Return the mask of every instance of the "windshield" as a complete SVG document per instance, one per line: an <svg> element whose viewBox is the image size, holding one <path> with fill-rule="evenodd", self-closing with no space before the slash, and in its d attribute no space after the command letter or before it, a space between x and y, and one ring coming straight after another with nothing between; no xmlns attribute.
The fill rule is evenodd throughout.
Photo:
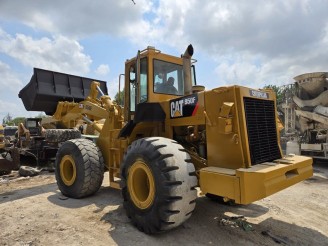
<svg viewBox="0 0 328 246"><path fill-rule="evenodd" d="M33 120L28 121L26 122L27 128L33 127L37 127L38 125L37 126L37 121Z"/></svg>
<svg viewBox="0 0 328 246"><path fill-rule="evenodd" d="M182 95L184 94L183 81L183 66L181 65L176 64L154 59L154 89L153 89L155 93L167 94L178 95Z"/></svg>

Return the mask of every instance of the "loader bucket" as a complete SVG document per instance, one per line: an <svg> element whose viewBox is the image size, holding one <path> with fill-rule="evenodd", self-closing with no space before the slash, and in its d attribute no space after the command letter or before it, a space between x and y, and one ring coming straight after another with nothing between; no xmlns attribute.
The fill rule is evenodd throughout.
<svg viewBox="0 0 328 246"><path fill-rule="evenodd" d="M96 81L100 83L100 88L106 96L108 94L106 82L102 81L78 76L56 72L37 68L34 68L34 72L28 84L19 92L19 96L22 100L27 111L44 111L48 115L53 115L56 110L57 105L59 100L60 101L79 102L85 99L89 94L92 81Z"/></svg>

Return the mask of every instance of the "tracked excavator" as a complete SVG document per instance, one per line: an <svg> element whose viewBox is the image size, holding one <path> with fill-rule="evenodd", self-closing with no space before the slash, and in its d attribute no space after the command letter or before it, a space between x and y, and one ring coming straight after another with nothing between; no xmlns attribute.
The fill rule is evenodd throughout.
<svg viewBox="0 0 328 246"><path fill-rule="evenodd" d="M193 48L190 44L181 57L166 54L152 47L147 47L125 63L124 96L124 108L113 102L107 94L107 88L99 82L92 82L87 95L83 83L73 85L70 80L59 85L51 78L52 83L46 85L48 89L42 92L41 83L34 86L36 95L31 104L30 110L43 110L53 116L48 119L48 123L57 122L68 128L73 127L79 119L94 129L95 133L92 138L80 138L63 142L56 155L56 178L59 189L65 196L76 198L89 196L97 192L102 184L104 171L108 171L110 186L121 190L127 215L139 230L150 234L165 231L179 226L191 216L195 208L198 188L204 195L219 197L226 201L233 201L238 204L248 204L273 194L312 176L312 158L294 155L282 156L277 125L276 98L272 90L252 89L235 85L205 90L204 86L196 85L195 67L192 61ZM84 93L84 98L76 96ZM167 85L172 89L166 90Z"/></svg>

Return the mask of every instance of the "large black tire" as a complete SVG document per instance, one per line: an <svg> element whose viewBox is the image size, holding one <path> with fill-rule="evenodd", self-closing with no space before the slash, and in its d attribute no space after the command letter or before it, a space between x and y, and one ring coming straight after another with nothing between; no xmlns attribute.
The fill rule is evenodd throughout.
<svg viewBox="0 0 328 246"><path fill-rule="evenodd" d="M46 129L45 135L45 139L49 142L53 142L58 143L64 142L71 139L77 139L81 138L81 134L79 130L77 129Z"/></svg>
<svg viewBox="0 0 328 246"><path fill-rule="evenodd" d="M195 207L195 203L197 196L197 191L195 188L197 185L197 178L195 174L195 169L192 163L189 155L180 144L170 139L159 137L151 137L137 140L130 145L124 157L121 169L121 185L125 208L128 216L139 230L149 234L165 231L176 227L186 221L191 215Z"/></svg>
<svg viewBox="0 0 328 246"><path fill-rule="evenodd" d="M58 186L63 195L73 198L80 198L92 195L98 191L102 183L104 174L104 162L103 157L99 149L92 141L85 139L73 139L65 142L59 149L56 156L55 169L55 174Z"/></svg>

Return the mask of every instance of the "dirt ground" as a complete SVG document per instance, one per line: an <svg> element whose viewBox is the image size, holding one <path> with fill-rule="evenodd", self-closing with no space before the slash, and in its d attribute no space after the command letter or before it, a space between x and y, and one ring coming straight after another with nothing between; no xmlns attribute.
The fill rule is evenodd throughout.
<svg viewBox="0 0 328 246"><path fill-rule="evenodd" d="M79 200L72 199L62 196L57 187L53 173L47 173L31 178L20 178L16 179L0 178L0 245L128 245L273 245L277 244L288 245L328 245L328 163L319 163L314 166L315 173L313 177L281 192L247 206L241 205L228 206L214 202L203 196L198 197L195 211L190 219L177 229L161 234L152 236L141 233L131 225L122 206L122 200L120 191L108 187L108 174L99 192L94 196Z"/></svg>

